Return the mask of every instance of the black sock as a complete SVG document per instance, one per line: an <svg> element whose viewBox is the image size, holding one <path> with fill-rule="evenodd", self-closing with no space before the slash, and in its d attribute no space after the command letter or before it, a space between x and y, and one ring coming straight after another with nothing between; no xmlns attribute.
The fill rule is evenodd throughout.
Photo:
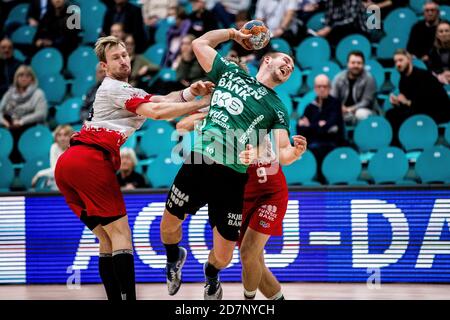
<svg viewBox="0 0 450 320"><path fill-rule="evenodd" d="M118 250L113 252L113 259L114 271L120 285L122 296L122 300L136 300L135 279L134 259L133 255L132 250Z"/></svg>
<svg viewBox="0 0 450 320"><path fill-rule="evenodd" d="M113 265L113 259L111 254L100 253L98 265L99 269L99 273L106 291L107 297L109 301L121 301L121 293L119 283L115 275Z"/></svg>
<svg viewBox="0 0 450 320"><path fill-rule="evenodd" d="M206 262L205 271L205 275L210 278L215 278L217 277L220 270L216 268L211 264L208 262Z"/></svg>
<svg viewBox="0 0 450 320"><path fill-rule="evenodd" d="M178 243L176 244L164 244L165 250L166 248L167 262L169 263L173 263L177 261L179 257L179 250Z"/></svg>

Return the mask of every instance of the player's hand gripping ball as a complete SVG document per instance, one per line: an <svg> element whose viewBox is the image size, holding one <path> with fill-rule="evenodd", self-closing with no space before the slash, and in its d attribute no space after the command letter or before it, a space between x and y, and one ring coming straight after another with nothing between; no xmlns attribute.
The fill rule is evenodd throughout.
<svg viewBox="0 0 450 320"><path fill-rule="evenodd" d="M270 31L267 27L262 21L258 20L251 20L244 25L239 31L245 34L251 34L252 36L248 39L243 39L244 48L248 50L259 50L265 47L269 43L270 39Z"/></svg>

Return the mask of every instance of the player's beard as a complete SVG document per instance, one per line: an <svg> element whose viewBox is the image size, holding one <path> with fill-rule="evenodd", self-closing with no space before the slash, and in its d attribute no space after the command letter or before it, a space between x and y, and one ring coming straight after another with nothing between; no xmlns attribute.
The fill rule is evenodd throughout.
<svg viewBox="0 0 450 320"><path fill-rule="evenodd" d="M118 80L127 82L128 79L131 73L131 68L129 67L126 69L120 68L118 71L112 74L113 77Z"/></svg>
<svg viewBox="0 0 450 320"><path fill-rule="evenodd" d="M283 83L283 80L277 72L278 68L272 67L270 70L270 74L273 82L280 84Z"/></svg>

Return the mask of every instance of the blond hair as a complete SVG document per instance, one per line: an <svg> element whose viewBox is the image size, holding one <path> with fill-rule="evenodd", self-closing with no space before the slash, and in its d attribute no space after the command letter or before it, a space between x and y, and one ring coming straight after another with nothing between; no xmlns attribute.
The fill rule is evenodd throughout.
<svg viewBox="0 0 450 320"><path fill-rule="evenodd" d="M22 66L19 66L14 75L13 85L16 87L18 86L18 79L20 74L27 74L31 76L33 80L32 83L38 84L37 83L37 78L33 70L30 66L24 65L20 65Z"/></svg>
<svg viewBox="0 0 450 320"><path fill-rule="evenodd" d="M128 147L124 147L120 149L120 154L121 158L125 157L129 157L135 166L136 166L138 162L136 154L134 150L134 149Z"/></svg>
<svg viewBox="0 0 450 320"><path fill-rule="evenodd" d="M121 40L118 38L114 36L109 36L105 37L102 37L98 39L95 45L95 52L100 62L106 62L106 56L105 51L110 48L113 47L118 46L120 45L126 49L125 43Z"/></svg>
<svg viewBox="0 0 450 320"><path fill-rule="evenodd" d="M71 125L66 124L64 125L58 125L53 132L53 136L55 140L56 138L56 136L62 131L67 131L67 132L71 137L74 132L74 130Z"/></svg>

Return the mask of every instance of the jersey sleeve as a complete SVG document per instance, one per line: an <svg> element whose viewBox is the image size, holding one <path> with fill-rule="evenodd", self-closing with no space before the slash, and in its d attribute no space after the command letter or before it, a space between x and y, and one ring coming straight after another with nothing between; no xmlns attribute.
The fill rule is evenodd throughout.
<svg viewBox="0 0 450 320"><path fill-rule="evenodd" d="M290 130L289 115L287 109L281 101L277 101L274 105L275 119L273 127L273 129L283 129L287 130L289 135Z"/></svg>
<svg viewBox="0 0 450 320"><path fill-rule="evenodd" d="M212 82L217 83L223 74L227 71L234 69L239 68L236 63L227 60L222 56L218 53L217 54L214 60L211 71L207 74L208 77Z"/></svg>
<svg viewBox="0 0 450 320"><path fill-rule="evenodd" d="M135 88L128 84L124 84L117 85L114 91L113 89L110 93L112 99L115 106L121 108L125 109L133 113L136 113L136 109L143 103L150 102L152 95L148 94L148 93L141 89Z"/></svg>

